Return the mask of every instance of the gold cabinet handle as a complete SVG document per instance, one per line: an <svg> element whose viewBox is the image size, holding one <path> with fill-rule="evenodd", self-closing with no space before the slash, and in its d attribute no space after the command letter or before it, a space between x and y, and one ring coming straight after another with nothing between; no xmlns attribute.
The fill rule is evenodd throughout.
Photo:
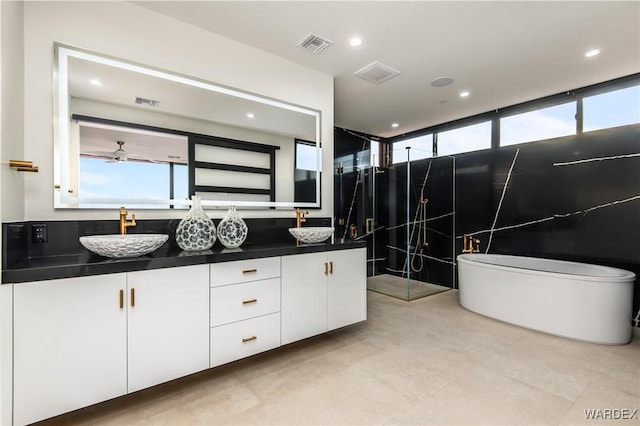
<svg viewBox="0 0 640 426"><path fill-rule="evenodd" d="M257 272L257 269L253 268L255 269L247 269L242 271L243 274L253 273Z"/></svg>
<svg viewBox="0 0 640 426"><path fill-rule="evenodd" d="M329 263L329 273L332 274L333 274L333 263L331 260Z"/></svg>
<svg viewBox="0 0 640 426"><path fill-rule="evenodd" d="M243 305L254 303L258 302L256 298L252 298L254 299L244 300L242 302Z"/></svg>
<svg viewBox="0 0 640 426"><path fill-rule="evenodd" d="M325 275L328 275L328 262L325 262L324 265L324 271Z"/></svg>
<svg viewBox="0 0 640 426"><path fill-rule="evenodd" d="M121 289L119 291L119 308L122 309L124 308L124 291L125 290Z"/></svg>
<svg viewBox="0 0 640 426"><path fill-rule="evenodd" d="M243 338L242 341L244 343L248 343L246 342L252 341L257 339L257 336L250 336L252 337Z"/></svg>
<svg viewBox="0 0 640 426"><path fill-rule="evenodd" d="M134 307L135 305L135 290L133 287L130 292L130 299L131 307Z"/></svg>

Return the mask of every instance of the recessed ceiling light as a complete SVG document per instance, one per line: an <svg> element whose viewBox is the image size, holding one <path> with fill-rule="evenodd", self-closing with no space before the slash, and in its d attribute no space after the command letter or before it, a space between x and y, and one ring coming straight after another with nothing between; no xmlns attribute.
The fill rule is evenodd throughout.
<svg viewBox="0 0 640 426"><path fill-rule="evenodd" d="M98 86L102 86L103 84L103 82L97 79L93 79L89 82L91 82L91 84Z"/></svg>
<svg viewBox="0 0 640 426"><path fill-rule="evenodd" d="M592 57L596 56L600 54L600 50L598 49L591 49L585 53L585 57Z"/></svg>
<svg viewBox="0 0 640 426"><path fill-rule="evenodd" d="M356 47L362 45L363 40L359 37L353 37L349 40L349 44L354 47Z"/></svg>
<svg viewBox="0 0 640 426"><path fill-rule="evenodd" d="M255 114L251 113L247 113L246 116L249 118L255 118Z"/></svg>
<svg viewBox="0 0 640 426"><path fill-rule="evenodd" d="M470 92L468 91L464 91L460 93L459 96L465 98L463 97L468 97L470 94Z"/></svg>
<svg viewBox="0 0 640 426"><path fill-rule="evenodd" d="M391 126L392 128L396 128L399 127L399 123L392 123Z"/></svg>
<svg viewBox="0 0 640 426"><path fill-rule="evenodd" d="M444 87L449 85L453 83L454 79L450 77L441 77L435 79L431 81L430 85L433 87Z"/></svg>

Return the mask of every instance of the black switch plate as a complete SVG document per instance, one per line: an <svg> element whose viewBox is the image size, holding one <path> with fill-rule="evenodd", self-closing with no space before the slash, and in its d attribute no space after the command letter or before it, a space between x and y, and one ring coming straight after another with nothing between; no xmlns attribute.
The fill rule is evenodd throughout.
<svg viewBox="0 0 640 426"><path fill-rule="evenodd" d="M31 229L32 233L32 243L44 243L48 242L47 224L33 224Z"/></svg>

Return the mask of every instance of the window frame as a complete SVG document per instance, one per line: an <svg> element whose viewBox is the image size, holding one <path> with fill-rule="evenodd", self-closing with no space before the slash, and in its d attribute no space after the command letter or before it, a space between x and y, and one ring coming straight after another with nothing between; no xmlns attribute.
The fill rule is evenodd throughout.
<svg viewBox="0 0 640 426"><path fill-rule="evenodd" d="M422 136L432 133L434 138L433 147L434 157L438 157L438 133L478 123L484 121L491 121L492 125L491 138L491 149L515 146L521 144L537 142L535 140L511 145L500 145L501 134L500 127L500 119L506 117L520 114L575 101L576 105L576 130L575 135L583 135L583 120L584 116L583 105L583 98L640 85L640 72L615 79L576 89L566 91L552 95L497 109L487 112L436 125L388 138L385 141L391 153L389 164L393 164L393 143ZM451 155L464 154L473 150ZM613 127L608 127L600 130L605 130Z"/></svg>

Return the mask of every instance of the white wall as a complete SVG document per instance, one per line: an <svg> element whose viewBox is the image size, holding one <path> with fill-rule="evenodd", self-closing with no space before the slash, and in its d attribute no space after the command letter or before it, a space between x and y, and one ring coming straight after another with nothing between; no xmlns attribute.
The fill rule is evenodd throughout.
<svg viewBox="0 0 640 426"><path fill-rule="evenodd" d="M0 150L1 154L0 187L1 210L0 215L3 222L21 220L24 215L23 181L25 176L20 172L10 169L7 165L10 159L23 159L23 92L24 86L23 69L23 3L0 1L0 55L1 59L0 74ZM12 298L13 285L1 285L0 290L0 424L11 424L12 420ZM0 265L3 256L0 252Z"/></svg>
<svg viewBox="0 0 640 426"><path fill-rule="evenodd" d="M311 216L333 216L333 202L332 162L333 154L333 77L297 65L261 51L144 9L128 2L30 2L24 2L25 72L25 106L24 127L25 157L41 168L38 176L25 180L25 220L80 220L117 218L115 212L96 210L54 210L53 205L53 133L52 124L53 86L52 81L53 59L53 45L55 41L215 82L247 91L320 110L322 114L321 136L324 156L323 162L322 209L313 211ZM141 219L182 217L185 212L164 210L142 210L135 215ZM258 210L241 212L243 217L293 217L293 211ZM212 211L211 217L224 217L225 211Z"/></svg>
<svg viewBox="0 0 640 426"><path fill-rule="evenodd" d="M1 27L1 62L2 66L1 97L1 119L0 117L2 167L0 171L2 201L1 206L1 218L3 222L18 221L24 218L24 179L34 177L10 168L6 165L9 160L29 160L24 157L23 130L24 100L23 35L23 4L19 2L4 2L0 2L2 12Z"/></svg>

